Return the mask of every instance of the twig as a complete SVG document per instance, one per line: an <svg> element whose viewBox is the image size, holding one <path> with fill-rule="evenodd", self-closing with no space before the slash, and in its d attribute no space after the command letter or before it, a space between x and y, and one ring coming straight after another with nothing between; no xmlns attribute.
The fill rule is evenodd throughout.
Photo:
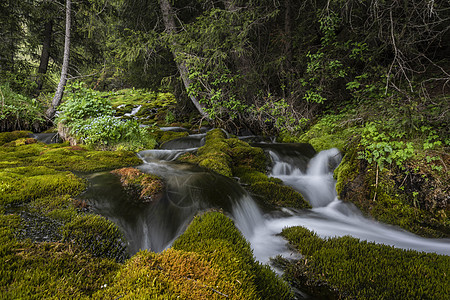
<svg viewBox="0 0 450 300"><path fill-rule="evenodd" d="M378 183L379 167L377 162L376 177L375 191L374 195L373 202L375 202L377 194Z"/></svg>

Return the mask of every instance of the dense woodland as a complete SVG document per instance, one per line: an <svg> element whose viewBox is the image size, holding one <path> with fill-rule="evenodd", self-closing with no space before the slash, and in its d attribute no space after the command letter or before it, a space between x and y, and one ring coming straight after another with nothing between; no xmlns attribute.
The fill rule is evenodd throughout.
<svg viewBox="0 0 450 300"><path fill-rule="evenodd" d="M77 296L112 298L119 295L140 296L134 280L142 274L142 260L152 260L168 269L171 261L192 265L212 278L215 270L225 270L226 275L235 276L233 265L225 268L218 262L239 255L243 262L235 266L239 272L257 274L246 278L249 288L240 292L245 299L269 299L278 293L289 299L288 288L268 270L254 261L249 247L228 219L216 213L194 220L192 227L210 226L210 219L218 218L221 225L211 232L211 239L220 239L222 228L229 238L204 247L189 230L175 244L176 248L160 254L141 251L124 265L125 251L113 245L122 243L117 227L101 217L86 213L74 197L87 186L71 172L88 172L137 165L136 151L153 148L181 135L163 133L158 126L183 126L192 131L203 126L222 128L235 135L274 136L278 142L309 142L316 151L337 147L343 155L343 161L335 171L336 189L341 200L352 202L366 215L425 237L450 238L449 204L450 160L450 4L448 0L257 0L1 0L0 5L0 226L2 276L0 294L25 298L27 293L48 296L38 288L42 276L57 281L60 275L71 279L57 287L44 285L44 291L60 291L63 298ZM306 257L297 265L281 260L291 285L328 286L331 298L433 298L448 295L448 277L436 271L449 266L449 257L401 252L348 239L323 241L312 233L293 228L282 233ZM255 193L283 193L264 173L264 169L235 169L242 157L233 152L233 147L244 147L247 162L260 156L248 145L244 146L216 132L210 134L210 140L218 139L221 147L209 145L203 152L184 159L229 177L248 180L249 190ZM33 243L20 237L21 218L13 209L21 207L61 223L62 243ZM160 281L169 280L166 287L147 282L147 295L182 295L197 282L161 274L155 266L146 271ZM389 269L391 286L386 288L376 282L371 290L372 277L355 283L337 271L370 262L369 273ZM67 143L47 147L29 138L25 132L58 132ZM346 246L359 254L332 270L323 265L332 251L342 251ZM98 241L106 241L107 254L99 255L83 246L90 242L81 234L88 227ZM398 285L408 285L411 268L431 270L403 293L397 292ZM36 266L35 285L28 286L19 279L27 264ZM60 264L68 264L74 273L62 274L41 270L40 261L49 258L52 263L50 270L60 270ZM390 256L381 266L359 257L364 251ZM232 293L236 283L223 278L223 290ZM296 194L280 206L292 206L301 196ZM221 246L225 249L219 258L210 253ZM93 277L80 279L86 270L95 270ZM404 266L405 274L395 269L392 260ZM130 117L131 108L142 106L136 117ZM208 291L211 298L221 296L214 289ZM225 152L233 162L218 159ZM68 186L60 190L56 187L61 180ZM102 292L104 281L112 286ZM27 185L17 185L24 180L33 180ZM431 290L434 284L439 285L438 292ZM190 245L185 240L194 239L196 244ZM425 283L429 275L436 281Z"/></svg>

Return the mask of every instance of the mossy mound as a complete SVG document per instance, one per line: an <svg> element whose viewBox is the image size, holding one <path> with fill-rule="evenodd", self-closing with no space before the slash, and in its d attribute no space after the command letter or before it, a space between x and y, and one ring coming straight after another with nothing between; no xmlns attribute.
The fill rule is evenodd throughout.
<svg viewBox="0 0 450 300"><path fill-rule="evenodd" d="M54 197L63 194L76 195L86 188L85 182L69 172L57 171L43 166L41 167L21 167L0 169L0 205L21 204L26 203L41 197Z"/></svg>
<svg viewBox="0 0 450 300"><path fill-rule="evenodd" d="M212 170L227 177L232 177L234 169L241 166L248 166L250 169L265 172L267 165L267 160L262 149L258 148L252 147L247 143L234 138L227 138L225 132L220 129L214 129L207 133L204 146L200 147L197 152L196 156L189 155L180 157L182 160L191 162Z"/></svg>
<svg viewBox="0 0 450 300"><path fill-rule="evenodd" d="M28 138L31 133L32 132L26 131L13 131L11 132L1 132L0 135L0 146L1 146L12 141L22 138Z"/></svg>
<svg viewBox="0 0 450 300"><path fill-rule="evenodd" d="M266 266L260 264L255 261L249 244L237 229L232 221L220 212L211 212L198 216L194 219L185 232L173 244L173 249L198 253L215 268L223 272L222 276L231 282L238 282L240 287L245 290L248 296L244 297L237 296L236 299L279 299L288 299L291 295L288 286L282 281ZM234 298L236 293L232 293Z"/></svg>
<svg viewBox="0 0 450 300"><path fill-rule="evenodd" d="M299 262L289 266L286 275L291 280L306 286L323 284L327 285L339 295L335 298L344 299L448 299L450 282L447 272L450 267L450 257L429 253L420 253L416 251L397 249L389 246L365 242L348 236L337 238L321 239L314 233L302 227L292 227L283 230L282 234L298 249L303 256Z"/></svg>
<svg viewBox="0 0 450 300"><path fill-rule="evenodd" d="M407 230L426 237L450 237L450 222L448 218L448 207L430 207L426 210L426 198L432 196L432 186L424 185L424 191L405 188L404 182L406 178L404 172L399 172L389 169L378 170L370 165L364 160L358 159L356 147L346 153L341 163L335 171L335 176L337 180L336 188L339 198L345 201L353 202L366 214L380 221L399 226ZM414 179L414 172L408 172L406 175ZM425 182L429 182L418 176Z"/></svg>
<svg viewBox="0 0 450 300"><path fill-rule="evenodd" d="M333 148L336 148L343 152L350 138L362 130L359 127L355 126L355 122L361 121L359 119L351 120L349 116L353 116L354 112L353 110L348 113L326 115L320 119L305 132L297 136L285 132L281 133L278 139L281 142L287 142L308 143L312 145L317 152Z"/></svg>
<svg viewBox="0 0 450 300"><path fill-rule="evenodd" d="M112 260L101 258L96 258L87 253L67 244L59 243L34 243L17 241L14 234L20 227L21 221L18 215L0 215L0 299L47 299L51 298L66 299L88 299L93 293L111 281L113 275L118 269L119 265Z"/></svg>
<svg viewBox="0 0 450 300"><path fill-rule="evenodd" d="M75 245L88 252L94 257L98 257L114 259L118 262L123 262L128 256L124 239L122 234L116 225L102 216L87 214L89 215L79 216L63 226L62 231L64 241Z"/></svg>
<svg viewBox="0 0 450 300"><path fill-rule="evenodd" d="M247 167L236 167L235 172L236 176L240 178L241 183L245 185L250 192L261 199L267 204L274 206L279 206L296 208L301 209L311 208L311 205L304 199L302 195L291 187L283 185L281 180L277 178L269 177L265 174L261 172L252 170Z"/></svg>
<svg viewBox="0 0 450 300"><path fill-rule="evenodd" d="M91 151L83 146L70 146L64 143L47 145L42 143L31 143L33 144L14 145L5 145L0 148L0 168L5 168L27 166L45 166L53 169L86 172L110 169L126 166L142 164L142 162L132 151Z"/></svg>
<svg viewBox="0 0 450 300"><path fill-rule="evenodd" d="M183 132L165 131L160 130L155 133L157 137L157 141L161 144L163 144L166 142L179 138L188 136L190 134L187 132Z"/></svg>
<svg viewBox="0 0 450 300"><path fill-rule="evenodd" d="M119 176L121 184L132 194L137 194L139 200L146 202L151 202L159 200L162 196L162 193L164 189L164 184L160 177L154 175L142 173L139 169L128 167L130 168L125 168L117 169L110 172L113 174Z"/></svg>

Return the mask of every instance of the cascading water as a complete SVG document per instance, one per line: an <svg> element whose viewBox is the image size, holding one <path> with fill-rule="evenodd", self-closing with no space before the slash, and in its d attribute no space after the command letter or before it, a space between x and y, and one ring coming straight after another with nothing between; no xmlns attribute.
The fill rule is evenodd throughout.
<svg viewBox="0 0 450 300"><path fill-rule="evenodd" d="M281 232L282 228L293 226L303 226L314 231L322 237L328 237L350 235L361 239L394 246L399 248L410 249L448 255L450 254L450 241L446 239L432 239L422 238L396 227L384 224L365 218L355 206L349 203L345 203L336 198L335 181L333 177L333 170L339 164L341 157L338 149L330 149L319 153L308 162L306 173L280 159L280 155L273 151L269 151L273 161L272 176L279 178L286 184L301 192L313 207L310 211L290 212L291 216L283 217L272 217L268 215L265 222L266 232L261 229L262 233L259 237L253 236L248 239L252 240L267 239L275 233ZM278 242L278 237L274 237L274 243Z"/></svg>
<svg viewBox="0 0 450 300"><path fill-rule="evenodd" d="M278 255L289 256L293 254L288 248L286 241L278 235L284 227L295 226L303 226L318 233L321 237L350 235L362 239L404 248L450 255L450 244L448 240L427 239L419 237L395 227L382 224L363 217L354 205L337 200L332 170L339 164L341 157L339 151L335 149L326 150L316 154L310 145L302 144L259 144L273 159L272 176L279 178L286 184L299 191L313 207L311 210L298 211L285 209L263 213L253 199L236 181L201 168L173 161L181 154L195 150L203 144L203 135L182 138L166 144L164 150L149 150L138 153L144 163L139 168L144 172L156 174L163 178L166 183L166 190L163 198L155 203L147 204L130 202L126 193L121 188L117 178L108 173L99 173L92 175L90 179L92 187L85 196L96 211L108 217L122 228L129 242L130 253L149 248L156 252L167 248L175 238L182 233L195 214L201 211L213 208L221 209L235 220L236 225L251 243L256 258L263 263L267 263L270 258Z"/></svg>

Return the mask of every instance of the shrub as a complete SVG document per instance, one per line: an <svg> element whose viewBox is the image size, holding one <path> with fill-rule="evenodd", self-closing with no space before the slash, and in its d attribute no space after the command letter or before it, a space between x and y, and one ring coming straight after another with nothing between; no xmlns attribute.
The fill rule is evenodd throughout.
<svg viewBox="0 0 450 300"><path fill-rule="evenodd" d="M1 103L0 118L0 131L26 130L39 131L44 126L45 122L42 112L43 108L39 102L34 99L31 99L15 92L11 89L8 83L0 83L0 99Z"/></svg>

